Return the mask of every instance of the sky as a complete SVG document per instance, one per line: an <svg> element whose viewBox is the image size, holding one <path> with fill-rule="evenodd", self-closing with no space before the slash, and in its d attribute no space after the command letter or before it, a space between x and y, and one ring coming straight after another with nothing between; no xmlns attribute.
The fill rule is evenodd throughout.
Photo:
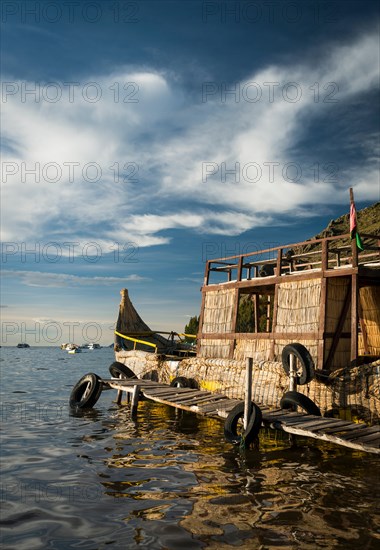
<svg viewBox="0 0 380 550"><path fill-rule="evenodd" d="M14 345L24 340L31 345L58 345L64 341L112 343L121 289L126 287L137 310L151 329L183 331L190 317L199 314L205 260L308 239L323 229L331 219L349 212L349 187L353 187L358 209L380 200L379 157L379 7L377 1L306 0L204 1L27 1L3 1L1 7L1 226L2 230L1 345Z"/></svg>

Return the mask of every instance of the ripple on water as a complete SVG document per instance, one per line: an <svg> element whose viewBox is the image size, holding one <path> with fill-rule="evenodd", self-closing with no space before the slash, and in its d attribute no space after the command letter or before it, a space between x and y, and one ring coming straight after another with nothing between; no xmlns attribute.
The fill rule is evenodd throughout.
<svg viewBox="0 0 380 550"><path fill-rule="evenodd" d="M321 444L310 444L300 439L297 448L290 449L286 438L274 437L272 432L262 433L260 451L242 452L224 441L222 422L185 413L179 413L162 405L140 402L137 418L131 419L129 408L114 406L114 392L105 392L93 410L71 411L67 405L72 387L84 373L91 371L106 377L113 358L112 350L79 354L68 361L59 349L43 350L34 349L30 355L2 349L2 382L3 476L2 495L3 543L5 549L52 550L113 548L118 550L147 548L168 550L208 548L219 550L229 548L250 549L283 548L303 550L361 548L375 548L380 536L380 518L378 510L378 462L376 458Z"/></svg>

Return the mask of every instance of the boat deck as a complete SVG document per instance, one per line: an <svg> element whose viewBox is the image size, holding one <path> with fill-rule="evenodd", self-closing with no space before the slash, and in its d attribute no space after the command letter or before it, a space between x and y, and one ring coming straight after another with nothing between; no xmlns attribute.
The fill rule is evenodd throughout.
<svg viewBox="0 0 380 550"><path fill-rule="evenodd" d="M369 427L363 423L357 423L331 418L315 416L304 413L270 408L257 403L261 408L264 426L292 434L324 441L368 453L380 454L380 425ZM142 397L157 402L205 416L217 418L226 418L230 412L241 400L231 399L220 393L210 392L196 389L172 387L166 384L140 379L108 379L103 381L104 387L118 390L118 402L121 403L122 391L132 396L131 408L137 407L138 399Z"/></svg>

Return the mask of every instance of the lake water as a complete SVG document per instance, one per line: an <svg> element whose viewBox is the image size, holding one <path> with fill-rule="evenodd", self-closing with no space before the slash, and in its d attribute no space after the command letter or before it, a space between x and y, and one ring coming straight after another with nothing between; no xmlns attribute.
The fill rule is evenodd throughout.
<svg viewBox="0 0 380 550"><path fill-rule="evenodd" d="M1 507L2 548L6 550L69 549L158 549L167 550L211 548L216 550L231 549L380 549L379 460L376 456L300 439L297 448L290 448L287 439L271 432L260 434L260 450L241 451L224 441L223 422L204 418L154 403L140 402L136 419L130 419L128 406L117 407L114 402L116 391L104 391L94 409L75 416L69 411L68 402L72 387L86 372L93 372L108 378L108 367L114 359L112 349L88 350L74 356L53 348L1 348L2 432Z"/></svg>

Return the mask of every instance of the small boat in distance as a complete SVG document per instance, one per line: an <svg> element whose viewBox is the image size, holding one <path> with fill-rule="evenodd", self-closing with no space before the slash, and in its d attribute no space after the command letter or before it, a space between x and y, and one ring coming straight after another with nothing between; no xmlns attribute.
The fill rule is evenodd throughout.
<svg viewBox="0 0 380 550"><path fill-rule="evenodd" d="M26 343L19 343L17 346L17 348L30 348L30 345Z"/></svg>
<svg viewBox="0 0 380 550"><path fill-rule="evenodd" d="M65 343L61 345L61 349L64 350L68 351L70 353L74 353L81 352L81 350L79 346L73 343Z"/></svg>
<svg viewBox="0 0 380 550"><path fill-rule="evenodd" d="M72 354L81 353L82 349L81 351L81 348L77 347L79 348L75 348L67 350L69 354Z"/></svg>
<svg viewBox="0 0 380 550"><path fill-rule="evenodd" d="M95 349L101 349L101 346L97 343L91 343L93 342L85 344L82 346L80 346L84 349L94 350Z"/></svg>

